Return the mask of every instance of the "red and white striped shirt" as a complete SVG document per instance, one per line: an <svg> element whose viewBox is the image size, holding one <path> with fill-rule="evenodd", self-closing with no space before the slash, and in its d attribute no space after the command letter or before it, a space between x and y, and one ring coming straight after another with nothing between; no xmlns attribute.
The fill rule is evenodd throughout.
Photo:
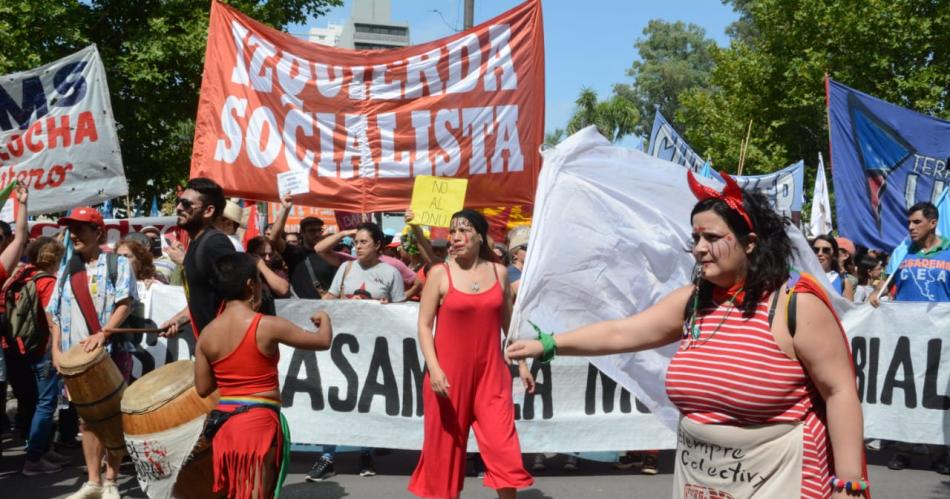
<svg viewBox="0 0 950 499"><path fill-rule="evenodd" d="M666 384L669 397L685 417L702 424L754 425L803 422L804 426L803 480L801 498L828 498L831 494L829 465L831 454L825 421L823 400L799 361L789 358L776 343L768 321L769 301L768 297L759 303L755 314L750 318L743 317L742 310L724 302L700 309L694 322L700 332L698 339L684 338L667 371Z"/></svg>

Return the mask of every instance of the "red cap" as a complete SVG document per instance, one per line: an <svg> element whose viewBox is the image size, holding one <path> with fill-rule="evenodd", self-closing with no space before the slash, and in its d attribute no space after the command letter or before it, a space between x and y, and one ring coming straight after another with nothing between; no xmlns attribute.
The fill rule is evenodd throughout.
<svg viewBox="0 0 950 499"><path fill-rule="evenodd" d="M85 206L75 208L65 217L60 218L57 223L62 227L70 222L78 222L95 224L101 227L104 227L104 221L102 216L99 211L91 207Z"/></svg>
<svg viewBox="0 0 950 499"><path fill-rule="evenodd" d="M836 237L835 239L837 244L839 248L847 250L851 255L855 255L856 249L854 243L850 240L846 238L842 237Z"/></svg>

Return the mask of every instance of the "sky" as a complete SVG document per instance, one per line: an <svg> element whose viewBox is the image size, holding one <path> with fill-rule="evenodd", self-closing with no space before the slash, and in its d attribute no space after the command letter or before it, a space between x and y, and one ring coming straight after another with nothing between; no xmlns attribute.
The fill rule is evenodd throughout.
<svg viewBox="0 0 950 499"><path fill-rule="evenodd" d="M650 20L659 19L697 24L706 30L706 35L721 45L728 45L725 28L739 17L734 11L719 0L542 0L545 36L545 84L546 88L545 133L565 127L574 109L574 103L583 87L593 88L601 98L610 97L614 83L632 83L632 78L625 73L637 56L634 43ZM410 37L413 44L424 43L450 35L461 28L463 20L463 0L392 0L392 20L410 24ZM306 35L310 27L325 27L328 22L342 24L349 16L352 0L345 0L342 7L332 9L326 16L311 20L305 25L290 26L287 31L298 36ZM519 4L522 0L475 0L474 19L475 24L488 20Z"/></svg>

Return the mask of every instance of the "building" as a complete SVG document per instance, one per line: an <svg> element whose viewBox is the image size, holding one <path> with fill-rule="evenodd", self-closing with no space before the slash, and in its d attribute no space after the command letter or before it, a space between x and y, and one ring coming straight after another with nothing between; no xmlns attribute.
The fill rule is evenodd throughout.
<svg viewBox="0 0 950 499"><path fill-rule="evenodd" d="M353 0L351 11L351 16L344 25L338 47L363 50L372 49L388 49L406 46L410 45L410 35L408 23L391 21L391 0Z"/></svg>
<svg viewBox="0 0 950 499"><path fill-rule="evenodd" d="M308 38L310 42L331 47L339 47L344 27L342 24L336 24L330 23L326 28L314 27L309 30Z"/></svg>

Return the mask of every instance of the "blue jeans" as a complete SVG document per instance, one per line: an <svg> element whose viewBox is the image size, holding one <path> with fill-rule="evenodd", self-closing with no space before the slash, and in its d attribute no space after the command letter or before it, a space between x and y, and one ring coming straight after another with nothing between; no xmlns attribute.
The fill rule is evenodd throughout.
<svg viewBox="0 0 950 499"><path fill-rule="evenodd" d="M337 452L337 445L323 445L323 450L322 459L333 461ZM360 447L361 454L367 455L371 455L372 448L368 447Z"/></svg>
<svg viewBox="0 0 950 499"><path fill-rule="evenodd" d="M60 382L60 376L52 365L50 352L48 350L43 356L36 360L30 359L28 360L35 379L38 396L36 410L33 416L26 451L26 459L30 461L37 461L48 451L53 421L53 415L57 405Z"/></svg>

